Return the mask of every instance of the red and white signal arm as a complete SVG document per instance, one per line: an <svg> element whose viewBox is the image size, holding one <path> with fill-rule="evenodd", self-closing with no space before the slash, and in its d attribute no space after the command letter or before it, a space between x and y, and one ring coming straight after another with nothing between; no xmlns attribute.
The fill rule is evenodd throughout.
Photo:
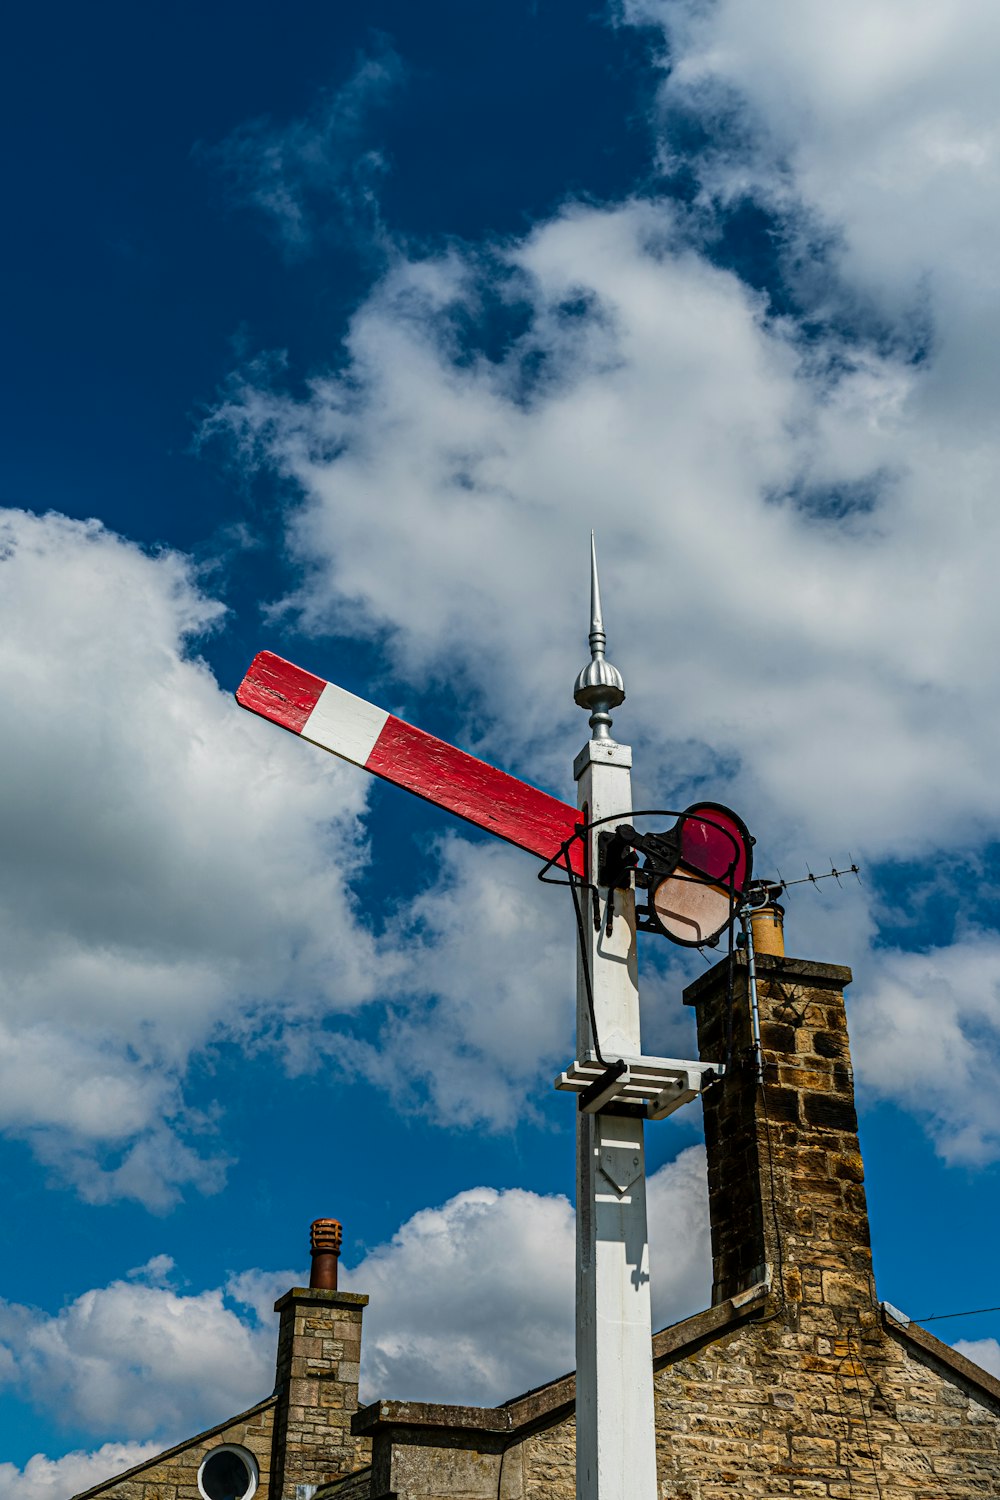
<svg viewBox="0 0 1000 1500"><path fill-rule="evenodd" d="M555 858L569 839L572 867L578 875L584 874L584 842L573 837L581 816L577 809L403 721L384 710L268 651L257 654L235 697L242 706L334 754L449 811L546 861Z"/></svg>

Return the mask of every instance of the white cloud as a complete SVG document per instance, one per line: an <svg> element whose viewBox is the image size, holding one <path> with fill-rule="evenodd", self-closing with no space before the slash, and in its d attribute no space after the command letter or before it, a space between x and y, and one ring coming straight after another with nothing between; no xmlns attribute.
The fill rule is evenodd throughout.
<svg viewBox="0 0 1000 1500"><path fill-rule="evenodd" d="M457 359L452 319L473 312L483 287L471 262L400 263L354 318L345 377L319 379L305 403L247 387L218 415L302 484L303 504L292 520L293 540L312 577L298 599L307 624L383 633L401 675L460 680L489 752L566 791L568 754L584 728L572 706L570 656L583 636L586 525L596 522L601 540L611 647L631 692L617 723L633 740L656 747L661 794L726 762L738 767L732 785L745 801L801 836L840 845L849 831L876 853L924 848L936 838L998 825L1000 797L990 768L1000 709L980 692L996 608L989 585L993 513L985 503L998 463L990 446L971 453L943 431L917 427L922 373L863 347L807 345L790 323L768 321L760 298L689 250L670 207L633 204L614 210L570 210L491 262L483 278L530 310L530 330L501 361ZM874 508L831 521L822 507L868 483ZM554 739L563 734L567 751L556 761Z"/></svg>
<svg viewBox="0 0 1000 1500"><path fill-rule="evenodd" d="M574 1368L574 1292L575 1230L573 1209L566 1197L481 1187L461 1193L440 1207L422 1210L403 1225L390 1242L374 1250L345 1276L345 1286L371 1294L363 1341L363 1399L386 1397L492 1405ZM690 1147L650 1177L648 1184L653 1312L658 1327L708 1305L712 1280L703 1147Z"/></svg>
<svg viewBox="0 0 1000 1500"><path fill-rule="evenodd" d="M274 1338L272 1323L245 1322L225 1302L223 1288L183 1295L161 1284L146 1285L121 1280L85 1292L54 1316L10 1304L0 1305L0 1336L12 1355L19 1390L58 1421L103 1436L111 1433L136 1440L159 1439L161 1447L247 1408L267 1395L273 1384Z"/></svg>
<svg viewBox="0 0 1000 1500"><path fill-rule="evenodd" d="M423 1109L445 1124L509 1129L531 1109L530 1085L547 1084L557 1069L570 1061L574 1024L573 988L575 928L567 893L538 885L535 860L498 843L476 844L454 836L443 836L428 852L430 886L390 923L384 941L394 956L387 1015L376 1040L364 1041L333 1032L305 1030L288 1040L301 1067L317 1068L334 1055L340 1066L356 1069L390 1092L397 1107Z"/></svg>
<svg viewBox="0 0 1000 1500"><path fill-rule="evenodd" d="M573 1367L573 1210L565 1197L546 1197L518 1189L499 1191L484 1187L462 1192L439 1208L424 1209L404 1224L389 1244L379 1247L345 1278L346 1285L371 1294L363 1342L364 1400L381 1396L491 1404Z"/></svg>
<svg viewBox="0 0 1000 1500"><path fill-rule="evenodd" d="M949 315L996 291L992 251L998 214L997 179L1000 145L993 94L1000 49L1000 17L980 0L958 0L945 10L928 0L849 0L832 7L819 0L711 0L625 0L627 18L663 27L671 70L663 92L668 109L685 108L708 124L711 145L700 165L707 191L727 197L748 193L776 204L784 212L804 206L840 244L841 270L897 312L911 305L928 275L932 300L947 294Z"/></svg>
<svg viewBox="0 0 1000 1500"><path fill-rule="evenodd" d="M133 1268L127 1272L127 1279L153 1286L168 1286L175 1269L175 1262L172 1256L164 1254L153 1255L144 1265Z"/></svg>
<svg viewBox="0 0 1000 1500"><path fill-rule="evenodd" d="M759 837L760 868L795 875L826 863L967 854L1000 837L1000 785L994 773L1000 700L989 688L1000 621L994 559L1000 548L1000 460L993 389L998 320L992 95L1000 22L971 0L950 10L883 0L833 7L809 0L773 6L636 1L624 17L663 26L672 70L664 83L667 128L679 109L697 113L712 146L699 160L703 197L691 212L668 200L568 208L518 241L396 262L354 316L341 369L316 378L305 400L282 395L269 374L250 375L217 414L249 462L267 461L301 487L289 532L307 577L292 606L308 628L362 631L383 644L401 681L460 685L474 749L568 797L570 756L584 730L569 695L583 649L587 528L599 530L611 654L630 690L617 727L634 745L641 802L678 804L705 790L742 808ZM804 316L773 316L765 299L704 254L728 208L742 194L767 208ZM820 906L792 897L792 949L853 962L861 978L890 972L868 949L880 914L864 892ZM946 1128L934 1097L894 1066L882 1086L931 1120L940 1148L954 1156L996 1151L995 1131L972 1095L953 1099ZM518 308L525 331L498 355L475 347L476 317L490 298ZM860 1046L902 1015L885 984ZM956 991L956 1042L979 1025L980 1004ZM443 927L435 935L441 985L462 943ZM978 1068L995 1081L999 1062L992 1035Z"/></svg>
<svg viewBox="0 0 1000 1500"><path fill-rule="evenodd" d="M551 1089L553 1077L575 1056L575 968L577 936L570 893L563 887L539 884L537 861L498 841L472 842L449 832L428 845L425 877L429 885L389 919L382 937L384 1014L363 1036L307 1023L286 1028L282 1040L289 1071L307 1073L330 1065L364 1076L393 1099L394 1108L427 1115L443 1126L511 1131L519 1121L537 1119L536 1099ZM701 958L647 952L647 960L668 958L668 966L647 962L644 973L643 1045L647 1051L668 1056L690 1055L696 1044L691 1013L680 1002L681 989L704 965Z"/></svg>
<svg viewBox="0 0 1000 1500"><path fill-rule="evenodd" d="M1000 1102L997 1059L1000 1054L1000 944L994 935L970 934L944 949L907 953L897 951L874 953L852 999L852 1030L855 1056L866 1097L890 1097L930 1117L930 1127L939 1153L947 1160L977 1165L1000 1155Z"/></svg>
<svg viewBox="0 0 1000 1500"><path fill-rule="evenodd" d="M341 1286L370 1294L363 1340L363 1395L490 1404L573 1368L574 1214L565 1196L476 1187L412 1216L387 1243L375 1248L353 1269L342 1268ZM223 1287L184 1294L168 1285L176 1269L170 1257L156 1256L124 1278L85 1292L55 1316L14 1304L0 1304L0 1356L6 1356L6 1379L18 1393L65 1425L134 1442L156 1439L161 1448L262 1400L273 1386L276 1326L273 1303L290 1285L303 1285L302 1272L250 1270L231 1276ZM707 1306L712 1281L704 1149L692 1146L649 1177L648 1188L654 1321L659 1326ZM32 1480L49 1482L51 1461L38 1455ZM108 1462L92 1482L113 1471L117 1458L105 1446ZM89 1457L74 1453L57 1464L86 1466Z"/></svg>
<svg viewBox="0 0 1000 1500"><path fill-rule="evenodd" d="M56 1460L39 1453L29 1459L22 1470L10 1463L0 1463L0 1500L66 1500L67 1496L81 1492L152 1457L158 1450L158 1444L110 1442L91 1452L73 1451Z"/></svg>
<svg viewBox="0 0 1000 1500"><path fill-rule="evenodd" d="M980 845L1000 828L1000 791L992 769L1000 706L984 689L1000 612L992 582L998 449L990 428L958 423L937 387L936 359L917 367L842 334L810 340L692 246L687 223L670 204L629 202L613 209L573 208L501 250L398 262L354 318L343 376L318 379L304 403L246 384L216 419L303 487L291 534L308 574L296 603L307 626L346 625L384 640L401 680L461 684L473 748L567 797L569 755L584 730L569 693L582 636L586 525L600 531L612 654L625 670L630 694L618 724L636 743L639 800L677 803L706 788L739 804L786 875L848 849L863 859ZM29 1138L39 1158L94 1203L125 1195L165 1210L185 1186L217 1190L228 1153L184 1101L188 1058L217 1036L277 1040L290 1070L312 1066L335 1044L342 1062L445 1120L509 1127L535 1086L571 1048L573 936L564 895L535 886L533 862L506 849L443 837L434 884L374 942L341 899L345 867L360 862L365 779L240 714L192 651L223 614L182 557L145 554L93 524L4 512L1 601L5 776L0 802L12 855L0 875L0 933L7 957L0 995L0 1126ZM922 980L911 964L865 953L877 916L856 893L790 909L792 948L868 967L858 1040L863 1075L931 1119L941 1151L974 1159L998 1149L990 1105L998 1049L992 1031L967 1068L980 1083L945 1108L905 1046L894 1043ZM500 358L467 357L457 330L488 294L521 304L528 331ZM955 1059L964 1060L989 1011L989 954L974 983L952 986L947 1024ZM672 37L676 58L716 57L697 27L737 24L722 5ZM374 1042L329 1023L376 1000L387 1018Z"/></svg>
<svg viewBox="0 0 1000 1500"><path fill-rule="evenodd" d="M343 900L343 869L365 860L358 819L367 787L329 757L303 755L299 746L239 710L192 651L199 636L219 623L223 608L202 591L188 561L171 552L150 556L93 523L7 511L0 515L0 682L4 768L0 797L6 855L0 874L0 932L5 958L0 990L0 1126L31 1141L39 1157L94 1202L125 1195L165 1209L185 1182L211 1192L223 1181L224 1157L206 1122L186 1111L182 1085L189 1056L217 1036L251 1038L261 1025L357 1008L375 993L379 967L371 942Z"/></svg>
<svg viewBox="0 0 1000 1500"><path fill-rule="evenodd" d="M648 1206L653 1326L658 1329L701 1310L711 1304L712 1268L705 1152L702 1146L692 1146L681 1151L676 1158L652 1174L648 1180Z"/></svg>
<svg viewBox="0 0 1000 1500"><path fill-rule="evenodd" d="M230 1276L225 1283L225 1295L232 1301L250 1310L260 1325L270 1324L277 1329L277 1319L273 1311L275 1302L291 1287L308 1285L310 1272L301 1270L269 1271L253 1268Z"/></svg>
<svg viewBox="0 0 1000 1500"><path fill-rule="evenodd" d="M996 1377L1000 1380L1000 1343L993 1337L979 1340L959 1340L953 1345L954 1349Z"/></svg>
<svg viewBox="0 0 1000 1500"><path fill-rule="evenodd" d="M0 796L10 855L0 874L0 929L6 949L0 992L0 1126L29 1140L39 1160L93 1204L126 1197L166 1211L185 1187L214 1192L223 1185L228 1151L218 1138L226 1123L191 1112L183 1092L189 1059L221 1036L275 1049L292 1073L318 1066L333 1046L341 1066L391 1086L399 1102L448 1121L510 1128L532 1087L566 1061L572 1046L573 925L566 893L538 886L534 861L507 848L442 837L432 886L392 919L378 945L342 898L347 874L365 864L359 822L368 788L366 778L244 714L191 652L199 634L219 620L221 607L201 590L187 560L170 553L152 557L94 524L6 512L0 575L5 777ZM366 1042L335 1023L378 1003L386 1017L379 1038Z"/></svg>

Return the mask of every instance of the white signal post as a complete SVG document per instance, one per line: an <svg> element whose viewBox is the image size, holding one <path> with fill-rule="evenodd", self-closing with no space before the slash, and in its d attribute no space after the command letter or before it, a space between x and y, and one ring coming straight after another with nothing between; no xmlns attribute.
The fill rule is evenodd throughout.
<svg viewBox="0 0 1000 1500"><path fill-rule="evenodd" d="M577 1500L656 1500L657 1492L643 1119L659 1120L693 1099L722 1068L685 1060L643 1057L641 1047L634 885L600 890L600 921L595 925L590 898L598 881L600 821L607 830L631 820L631 750L611 739L611 713L626 697L620 673L607 662L595 549L591 535L591 661L576 680L574 698L589 713L592 736L576 759L577 809L481 761L270 652L258 653L236 695L242 707L555 865L563 860L583 907L582 940L577 962L577 1057L556 1080L556 1087L579 1095L577 1143ZM584 848L575 834L580 822L588 825Z"/></svg>
<svg viewBox="0 0 1000 1500"><path fill-rule="evenodd" d="M656 1500L657 1492L643 1119L635 1114L579 1111L577 1118L577 1172L576 1489L578 1500ZM583 953L577 955L577 1058L589 1062L641 1059L635 903L633 890L602 891L601 925L597 931L587 902L584 925L597 1038L593 1034ZM605 644L596 561L592 540L591 662L577 680L575 700L591 711L592 736L574 762L579 808L587 824L612 816L628 823L631 813L631 750L610 738L610 709L625 699L621 676L604 658ZM599 828L590 828L587 877L596 883ZM609 937L603 901L613 901L614 916Z"/></svg>

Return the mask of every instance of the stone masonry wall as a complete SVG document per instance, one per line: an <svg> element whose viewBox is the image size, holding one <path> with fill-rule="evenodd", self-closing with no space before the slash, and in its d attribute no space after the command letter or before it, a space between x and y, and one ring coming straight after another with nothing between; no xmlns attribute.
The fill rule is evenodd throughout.
<svg viewBox="0 0 1000 1500"><path fill-rule="evenodd" d="M75 1500L133 1500L202 1500L196 1479L201 1462L211 1450L223 1444L234 1444L247 1449L256 1459L260 1473L260 1481L255 1500L270 1500L270 1466L275 1407L273 1398L225 1425L202 1434L185 1444L174 1448L119 1477L88 1490Z"/></svg>
<svg viewBox="0 0 1000 1500"><path fill-rule="evenodd" d="M279 1398L275 1436L273 1500L295 1500L296 1484L322 1484L348 1474L371 1461L370 1442L352 1435L350 1424L357 1407L363 1309L368 1303L368 1296L336 1291L294 1288L278 1301L275 1308L281 1315L276 1366L276 1388Z"/></svg>
<svg viewBox="0 0 1000 1500"><path fill-rule="evenodd" d="M528 1438L524 1444L525 1500L575 1500L575 1443L576 1433L575 1418L570 1418L557 1426Z"/></svg>
<svg viewBox="0 0 1000 1500"><path fill-rule="evenodd" d="M718 1500L736 1495L762 1497L820 1496L837 1500L959 1500L1000 1495L1000 1396L948 1366L909 1342L876 1305L843 992L848 969L764 956L758 960L758 994L764 1067L761 1087L753 1067L747 969L742 957L735 975L730 1072L704 1096L716 1305L770 1275L772 1290L752 1322L716 1338L706 1334L697 1350L660 1365L655 1377L659 1481L662 1500ZM528 1440L526 1500L573 1500L572 1425L563 1423ZM702 1059L725 1060L730 1023L727 967L723 962L690 987L684 999L696 1006Z"/></svg>
<svg viewBox="0 0 1000 1500"><path fill-rule="evenodd" d="M953 1354L923 1334L923 1348L882 1313L875 1296L843 990L851 974L841 967L774 957L758 959L758 994L763 1052L763 1084L758 1084L752 1058L747 968L741 956L733 987L731 1064L727 1077L704 1096L715 1285L713 1311L690 1320L674 1353L658 1361L655 1379L660 1500L820 1497L830 1500L961 1500L1000 1495L1000 1387L987 1376L965 1378ZM521 1446L525 1500L574 1500L574 1428L570 1419L528 1436ZM690 987L684 998L697 1007L701 1059L724 1060L730 1031L727 965L723 962ZM769 1276L771 1292L758 1292L743 1313L721 1305ZM437 1497L433 1483L411 1493Z"/></svg>
<svg viewBox="0 0 1000 1500"><path fill-rule="evenodd" d="M724 1059L731 1024L731 1060L726 1078L703 1095L714 1272L713 1302L721 1302L762 1278L767 1264L781 1281L789 1310L833 1329L838 1304L871 1299L871 1251L843 993L851 971L837 966L764 956L758 959L758 1001L763 1054L763 1085L757 1085L753 1058L747 971L743 955L738 955L731 1021L725 961L685 991L685 1001L696 1006L701 1059Z"/></svg>
<svg viewBox="0 0 1000 1500"><path fill-rule="evenodd" d="M881 1327L831 1340L817 1340L787 1330L771 1297L762 1318L656 1371L657 1461L660 1500L794 1500L817 1496L827 1500L982 1500L1000 1495L1000 1403L906 1346L905 1340ZM527 1439L523 1445L524 1500L575 1500L574 1427L571 1419ZM437 1497L443 1493L432 1486L411 1493Z"/></svg>
<svg viewBox="0 0 1000 1500"><path fill-rule="evenodd" d="M1000 1405L933 1370L880 1328L856 1328L836 1339L791 1333L780 1316L726 1337L656 1375L658 1466L661 1500L730 1500L734 1497L827 1497L831 1500L968 1500L1000 1494Z"/></svg>

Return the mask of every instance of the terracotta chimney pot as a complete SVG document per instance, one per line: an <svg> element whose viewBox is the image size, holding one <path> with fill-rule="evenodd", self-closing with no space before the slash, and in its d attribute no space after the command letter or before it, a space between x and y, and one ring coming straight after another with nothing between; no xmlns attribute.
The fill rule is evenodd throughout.
<svg viewBox="0 0 1000 1500"><path fill-rule="evenodd" d="M784 908L775 901L771 901L751 912L751 921L754 949L756 953L781 957L785 957L784 935L783 930Z"/></svg>
<svg viewBox="0 0 1000 1500"><path fill-rule="evenodd" d="M310 1244L312 1260L310 1288L337 1291L338 1281L338 1266L343 1234L341 1222L324 1218L313 1221L310 1231Z"/></svg>

